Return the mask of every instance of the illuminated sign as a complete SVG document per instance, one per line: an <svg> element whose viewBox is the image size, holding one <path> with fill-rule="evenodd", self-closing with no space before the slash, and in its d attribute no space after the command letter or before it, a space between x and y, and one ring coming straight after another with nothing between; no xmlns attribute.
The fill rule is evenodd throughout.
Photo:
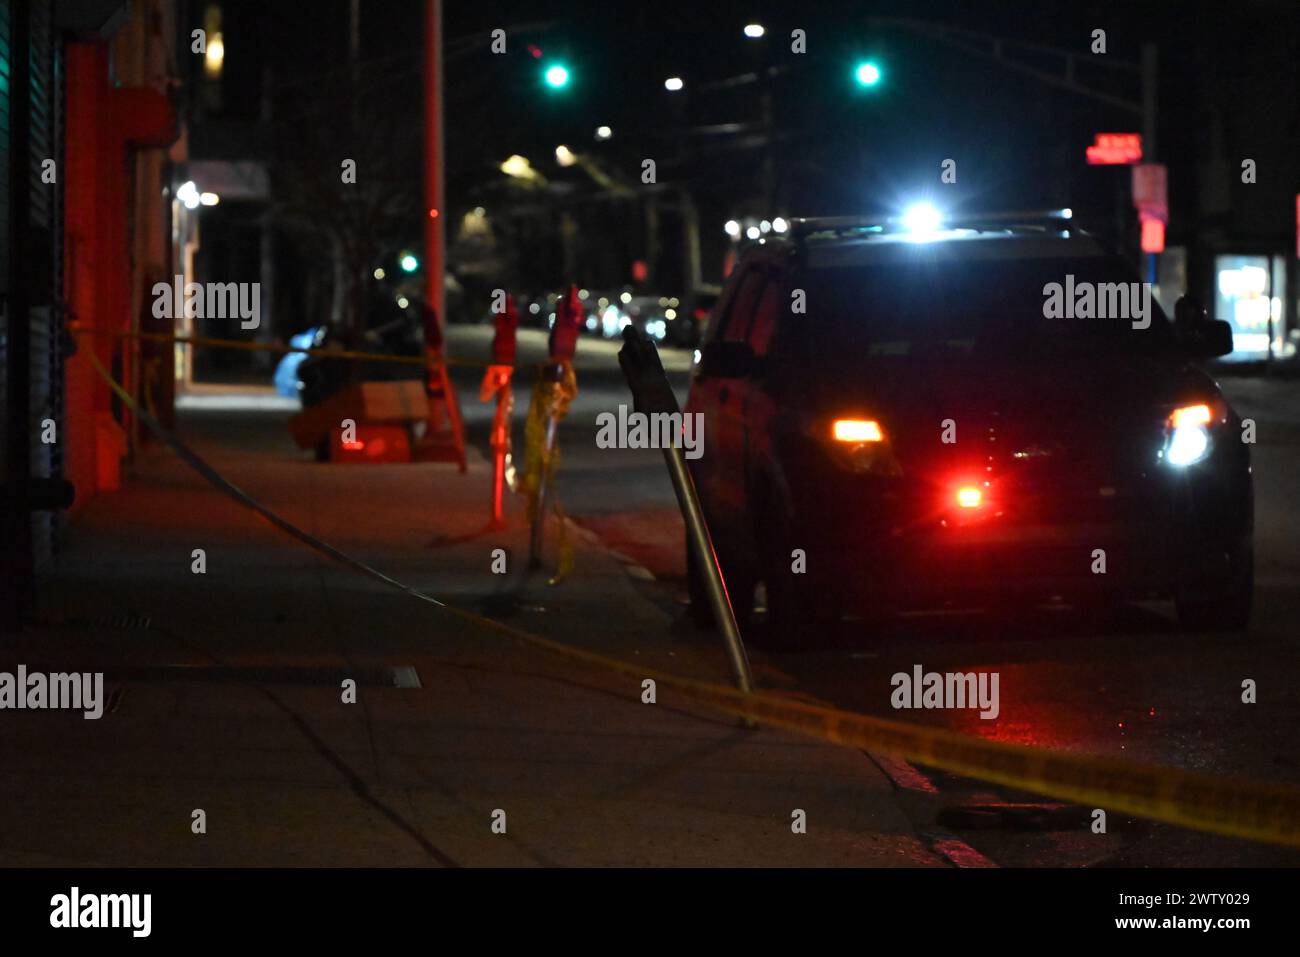
<svg viewBox="0 0 1300 957"><path fill-rule="evenodd" d="M1160 253L1164 251L1165 245L1165 225L1163 221L1157 218L1143 218L1141 222L1141 248L1144 253Z"/></svg>
<svg viewBox="0 0 1300 957"><path fill-rule="evenodd" d="M1153 218L1168 222L1167 171L1163 164L1148 164L1144 163L1132 166L1132 187L1133 203L1144 219Z"/></svg>
<svg viewBox="0 0 1300 957"><path fill-rule="evenodd" d="M1142 159L1141 135L1137 133L1097 133L1093 145L1086 147L1087 162L1091 165L1124 165L1136 163Z"/></svg>
<svg viewBox="0 0 1300 957"><path fill-rule="evenodd" d="M1234 350L1230 357L1234 360L1259 360L1269 355L1270 321L1280 320L1281 300L1272 296L1270 288L1269 259L1264 256L1219 255L1215 257L1216 288L1215 317L1229 321L1232 327Z"/></svg>

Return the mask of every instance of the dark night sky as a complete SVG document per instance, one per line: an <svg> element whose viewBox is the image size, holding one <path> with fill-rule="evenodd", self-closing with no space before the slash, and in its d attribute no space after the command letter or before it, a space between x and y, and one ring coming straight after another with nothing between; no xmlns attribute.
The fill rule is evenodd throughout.
<svg viewBox="0 0 1300 957"><path fill-rule="evenodd" d="M1078 78L1131 101L1139 96L1138 77L1089 65L1091 30L1106 29L1109 57L1137 61L1144 40L1161 43L1160 156L1170 167L1173 242L1189 220L1203 167L1218 142L1226 143L1231 167L1250 155L1261 164L1258 188L1232 188L1238 227L1281 240L1293 227L1293 195L1299 186L1300 4L1290 0L1066 2L1006 0L754 3L450 0L445 7L449 203L474 206L501 159L520 152L551 176L556 143L591 151L614 171L632 179L643 157L657 158L661 180L686 181L699 199L705 233L735 211L792 215L879 211L929 193L946 206L990 209L1072 205L1087 222L1109 227L1126 170L1087 167L1082 153L1096 131L1138 130L1137 116L1040 83L950 47L900 30L869 30L867 16L911 17L1079 52ZM280 84L345 67L347 8L345 0L316 0L307 19L300 3L227 1L232 38L242 16L258 35L240 70L238 45L228 42L230 106L237 110L255 102L260 63L269 58ZM361 17L371 108L419 122L421 11L419 0L364 0ZM757 210L758 150L706 151L726 138L695 136L683 145L680 126L758 121L760 104L753 88L709 93L698 88L708 81L744 72L764 63L791 68L775 85L777 210ZM539 64L524 47L541 46L545 60L562 59L573 71L572 87L559 94L541 87ZM882 64L885 80L868 94L853 88L851 67L866 55ZM496 57L488 51L489 32L498 26L509 32L509 53ZM940 186L939 167L945 157L958 160L958 184ZM808 54L791 55L788 36L795 26L808 32ZM769 34L758 42L743 38L740 27L751 21L763 22ZM668 94L661 84L672 73L684 77L688 94ZM594 144L591 132L602 123L615 128L611 142ZM683 167L673 162L683 148L695 158Z"/></svg>

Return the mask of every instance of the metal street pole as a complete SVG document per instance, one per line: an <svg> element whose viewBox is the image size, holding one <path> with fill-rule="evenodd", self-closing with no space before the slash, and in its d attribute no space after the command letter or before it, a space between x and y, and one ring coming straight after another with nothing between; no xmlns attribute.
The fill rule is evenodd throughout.
<svg viewBox="0 0 1300 957"><path fill-rule="evenodd" d="M435 312L440 328L445 328L444 251L444 203L443 94L442 59L441 53L442 31L441 0L429 0L426 8L424 77L425 113L424 229L426 270L426 300Z"/></svg>
<svg viewBox="0 0 1300 957"><path fill-rule="evenodd" d="M1144 43L1141 50L1141 84L1143 161L1149 163L1157 162L1158 47L1153 43ZM1154 288L1158 278L1158 261L1156 253L1147 253L1147 280Z"/></svg>
<svg viewBox="0 0 1300 957"><path fill-rule="evenodd" d="M351 117L354 136L359 128L360 109L358 101L360 86L360 0L351 0L349 15L349 61L351 85L350 97L351 101Z"/></svg>
<svg viewBox="0 0 1300 957"><path fill-rule="evenodd" d="M739 690L747 694L752 692L752 680L747 656L735 616L693 481L680 446L671 446L663 450L670 476L696 556L698 566L703 573L711 611L722 632L729 661Z"/></svg>
<svg viewBox="0 0 1300 957"><path fill-rule="evenodd" d="M747 694L752 692L753 684L746 652L695 486L680 445L664 448L664 455L693 550L703 577L711 611L722 632L728 657L738 689ZM649 415L659 413L680 414L677 401L665 374L657 349L648 337L634 326L629 325L623 329L624 344L618 353L619 363L633 395L635 410Z"/></svg>

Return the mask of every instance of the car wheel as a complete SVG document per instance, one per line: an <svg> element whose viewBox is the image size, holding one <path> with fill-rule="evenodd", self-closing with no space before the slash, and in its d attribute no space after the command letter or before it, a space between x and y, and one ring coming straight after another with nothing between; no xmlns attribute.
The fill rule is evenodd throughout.
<svg viewBox="0 0 1300 957"><path fill-rule="evenodd" d="M1253 605L1254 579L1253 549L1250 542L1233 548L1220 560L1224 566L1220 587L1216 588L1201 582L1198 586L1186 586L1180 590L1175 599L1176 612L1182 629L1190 633L1224 631L1235 632L1244 631L1249 621Z"/></svg>
<svg viewBox="0 0 1300 957"><path fill-rule="evenodd" d="M706 579L697 559L688 532L686 539L687 574L690 616L693 622L701 627L710 628L716 627L715 618L710 604ZM742 569L723 563L723 577L738 626L744 630L752 618L755 582L753 577Z"/></svg>

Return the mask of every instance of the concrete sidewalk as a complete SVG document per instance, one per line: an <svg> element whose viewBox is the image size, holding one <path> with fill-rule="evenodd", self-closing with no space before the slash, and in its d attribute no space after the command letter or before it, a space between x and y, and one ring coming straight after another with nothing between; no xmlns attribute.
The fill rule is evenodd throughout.
<svg viewBox="0 0 1300 957"><path fill-rule="evenodd" d="M122 492L98 497L73 520L57 578L41 594L38 626L0 647L0 669L105 671L109 710L96 722L76 712L0 711L0 865L939 865L894 804L890 783L863 754L772 731L749 731L661 692L657 705L641 704L639 682L582 669L472 625L313 553L214 490L164 450L146 453ZM286 518L410 585L537 633L677 673L727 681L725 658L713 640L690 634L639 593L613 554L579 534L577 569L557 587L524 573L527 533L517 499L506 532L486 534L488 468L475 454L464 477L445 465L347 466L316 464L290 446L283 412L186 412L181 432L228 478ZM500 546L510 555L510 574L491 574L491 551ZM357 679L359 703L342 703L341 681ZM807 812L807 835L791 833L792 810ZM206 812L207 834L191 833L193 810ZM198 547L206 551L206 575L190 570ZM505 835L490 828L497 809L506 814Z"/></svg>

